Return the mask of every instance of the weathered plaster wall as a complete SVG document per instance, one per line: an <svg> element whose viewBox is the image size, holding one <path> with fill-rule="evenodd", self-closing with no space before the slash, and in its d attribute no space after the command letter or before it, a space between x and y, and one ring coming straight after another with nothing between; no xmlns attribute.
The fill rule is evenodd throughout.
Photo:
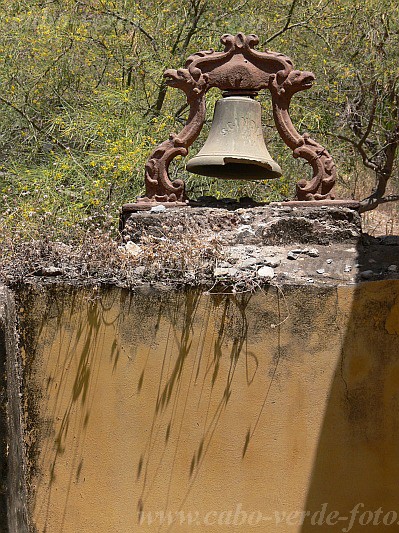
<svg viewBox="0 0 399 533"><path fill-rule="evenodd" d="M349 523L341 521L334 526L311 522L312 514L328 503L327 514L334 510L346 517L358 502L372 512L381 506L385 511L399 510L399 280L365 283L355 287L293 287L264 289L254 294L207 295L203 291L173 292L147 288L140 291L78 289L50 286L44 289L25 289L19 293L23 353L25 362L25 406L30 462L30 512L37 531L46 533L166 531L250 531L275 532L342 531ZM175 523L160 525L159 514L172 511ZM352 532L377 531L376 527L353 525ZM298 512L312 511L301 526ZM188 514L175 515L179 511L190 513L195 523L188 525Z"/></svg>

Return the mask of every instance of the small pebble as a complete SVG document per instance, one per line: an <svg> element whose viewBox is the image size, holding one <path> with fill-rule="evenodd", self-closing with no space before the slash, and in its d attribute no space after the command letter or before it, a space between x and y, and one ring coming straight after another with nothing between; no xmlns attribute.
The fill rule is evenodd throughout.
<svg viewBox="0 0 399 533"><path fill-rule="evenodd" d="M265 267L261 267L257 272L257 275L262 278L267 279L273 279L275 275L274 270L273 268L267 266L263 266Z"/></svg>
<svg viewBox="0 0 399 533"><path fill-rule="evenodd" d="M62 274L63 273L62 269L59 268L54 266L48 266L46 267L45 267L40 270L40 274L44 276L57 276Z"/></svg>
<svg viewBox="0 0 399 533"><path fill-rule="evenodd" d="M332 264L333 263L333 259L327 259L326 262L328 264Z"/></svg>
<svg viewBox="0 0 399 533"><path fill-rule="evenodd" d="M163 212L166 211L166 207L163 205L159 205L151 207L150 212L155 213Z"/></svg>
<svg viewBox="0 0 399 533"><path fill-rule="evenodd" d="M266 266L268 266L274 268L278 267L280 265L280 261L277 259L269 257L265 258L260 260Z"/></svg>
<svg viewBox="0 0 399 533"><path fill-rule="evenodd" d="M252 258L248 258L239 263L238 265L240 269L252 269L256 268L256 264L260 262L259 261L257 258L250 257ZM224 265L220 264L222 265L220 266L226 266Z"/></svg>
<svg viewBox="0 0 399 533"><path fill-rule="evenodd" d="M312 278L308 278L310 279L307 279L307 283L314 283L314 280Z"/></svg>
<svg viewBox="0 0 399 533"><path fill-rule="evenodd" d="M219 267L224 268L231 268L232 266L229 262L223 261L219 263Z"/></svg>
<svg viewBox="0 0 399 533"><path fill-rule="evenodd" d="M244 232L255 233L251 225L241 225L237 228L237 232Z"/></svg>
<svg viewBox="0 0 399 533"><path fill-rule="evenodd" d="M374 272L371 270L367 270L360 273L360 277L363 279L370 279L374 276Z"/></svg>
<svg viewBox="0 0 399 533"><path fill-rule="evenodd" d="M352 268L352 266L350 265L345 265L344 272L351 272Z"/></svg>
<svg viewBox="0 0 399 533"><path fill-rule="evenodd" d="M287 254L287 258L291 260L297 260L297 254L294 253L294 251L289 251Z"/></svg>
<svg viewBox="0 0 399 533"><path fill-rule="evenodd" d="M145 273L146 269L147 268L143 266L139 266L134 269L135 274L139 276L143 276Z"/></svg>
<svg viewBox="0 0 399 533"><path fill-rule="evenodd" d="M317 249L311 249L306 252L308 256L313 257L318 257L319 255L319 253Z"/></svg>
<svg viewBox="0 0 399 533"><path fill-rule="evenodd" d="M387 270L391 272L396 272L398 269L397 265L393 264L394 265L390 265Z"/></svg>
<svg viewBox="0 0 399 533"><path fill-rule="evenodd" d="M236 275L238 271L236 268L232 267L228 268L224 267L218 267L214 269L214 276L217 277L224 276L228 276L232 277Z"/></svg>
<svg viewBox="0 0 399 533"><path fill-rule="evenodd" d="M128 254L134 256L136 256L140 254L142 250L140 246L139 246L135 243L131 241L130 241L126 243L125 249Z"/></svg>
<svg viewBox="0 0 399 533"><path fill-rule="evenodd" d="M324 274L325 273L325 269L319 269L315 271L319 274Z"/></svg>

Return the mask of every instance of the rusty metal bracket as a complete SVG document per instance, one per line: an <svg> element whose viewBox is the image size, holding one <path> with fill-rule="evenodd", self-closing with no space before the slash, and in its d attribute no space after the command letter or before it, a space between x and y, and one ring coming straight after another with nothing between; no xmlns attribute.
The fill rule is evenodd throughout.
<svg viewBox="0 0 399 533"><path fill-rule="evenodd" d="M336 180L336 166L331 156L326 149L307 134L299 134L292 123L289 113L290 100L297 92L311 88L316 76L310 72L295 70L291 59L283 54L270 51L263 52L253 49L259 42L258 36L239 33L235 36L227 34L221 37L221 42L225 47L223 53L212 50L199 52L189 56L184 69L167 69L164 74L167 85L184 91L190 109L187 123L179 134L171 134L169 139L157 146L150 156L145 167L145 180L146 192L144 197L138 198L137 204L126 204L143 208L160 202L167 206L187 205L187 200L184 181L179 179L171 181L168 174L169 163L178 155L184 156L188 154L188 149L198 136L204 124L206 109L205 95L209 89L215 87L224 92L244 94L242 92L255 93L266 88L271 92L274 121L279 134L288 147L292 149L294 158L302 158L309 162L313 170L312 179L299 181L296 187L296 201L305 201L335 200L334 187Z"/></svg>

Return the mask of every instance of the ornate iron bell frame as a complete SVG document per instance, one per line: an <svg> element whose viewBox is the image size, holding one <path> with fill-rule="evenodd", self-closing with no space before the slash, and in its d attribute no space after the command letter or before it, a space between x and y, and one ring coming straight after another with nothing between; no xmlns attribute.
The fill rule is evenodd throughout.
<svg viewBox="0 0 399 533"><path fill-rule="evenodd" d="M276 127L280 136L287 146L292 149L294 158L304 158L313 168L313 176L309 181L302 179L296 185L296 203L306 205L307 201L313 204L327 203L349 203L344 201L334 201L335 197L336 167L333 159L326 149L307 134L299 134L292 123L289 113L291 98L298 92L312 88L315 77L311 72L295 70L291 59L283 54L270 51L261 52L253 48L260 42L256 35L239 33L235 36L226 34L221 37L221 42L225 47L223 52L210 51L201 51L190 56L187 61L184 69L167 69L164 74L167 85L184 91L190 111L187 123L179 134L172 133L169 138L154 149L145 165L145 196L138 198L136 204L127 204L124 208L134 207L144 209L160 203L168 207L188 205L184 180L178 179L171 181L168 174L168 169L171 162L177 155L186 156L189 148L199 135L205 121L206 105L205 95L209 89L215 87L230 94L243 94L256 95L260 90L267 89L271 92L273 114Z"/></svg>

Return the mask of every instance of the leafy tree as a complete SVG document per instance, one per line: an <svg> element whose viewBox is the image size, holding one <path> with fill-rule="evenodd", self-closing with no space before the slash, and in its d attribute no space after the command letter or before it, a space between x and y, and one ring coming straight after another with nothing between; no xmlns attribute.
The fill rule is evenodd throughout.
<svg viewBox="0 0 399 533"><path fill-rule="evenodd" d="M363 210L397 198L398 98L398 68L396 62L398 39L398 7L393 0L289 0L244 0L234 3L223 0L172 0L165 2L122 0L35 0L27 2L0 0L0 106L2 110L0 129L0 202L2 226L38 237L48 230L60 237L68 237L75 226L112 225L119 206L142 192L144 163L152 149L172 131L180 130L188 113L183 95L166 87L161 73L168 67L181 67L190 53L217 46L220 35L234 32L258 33L262 46L289 54L298 68L315 71L318 85L293 99L292 111L294 122L300 131L306 131L326 145L335 158L340 172L341 196L359 193L358 173L367 180L369 172L375 175L375 189L363 202ZM270 111L270 99L261 95L265 132L273 157L283 166L284 178L270 182L230 182L187 176L183 161L177 162L172 172L184 175L194 195L208 191L217 195L255 195L259 200L278 199L292 194L297 180L310 174L308 167L295 160L276 134ZM194 150L204 141L212 114L212 104L218 96L211 91L207 124Z"/></svg>

